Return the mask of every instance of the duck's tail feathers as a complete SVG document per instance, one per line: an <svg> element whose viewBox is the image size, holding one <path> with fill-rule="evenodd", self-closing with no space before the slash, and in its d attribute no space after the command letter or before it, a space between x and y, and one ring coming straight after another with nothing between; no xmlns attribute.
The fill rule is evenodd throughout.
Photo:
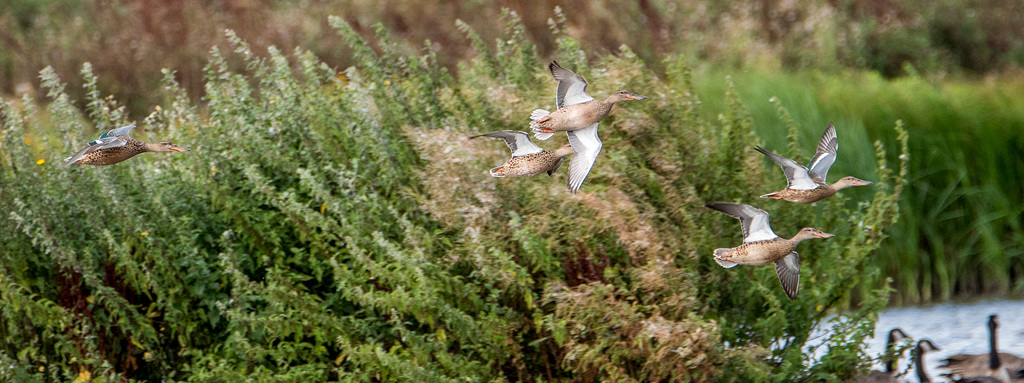
<svg viewBox="0 0 1024 383"><path fill-rule="evenodd" d="M506 177L504 168L501 166L493 168L489 170L489 172L491 176L496 177Z"/></svg>
<svg viewBox="0 0 1024 383"><path fill-rule="evenodd" d="M536 138L540 140L546 140L552 137L555 134L548 129L543 130L549 130L545 132L540 130L539 123L543 122L550 113L549 111L541 109L535 109L530 115L531 120L530 126Z"/></svg>
<svg viewBox="0 0 1024 383"><path fill-rule="evenodd" d="M719 248L714 250L714 259L716 263L725 268L730 268L734 267L738 264L724 258L731 257L734 250L731 248Z"/></svg>
<svg viewBox="0 0 1024 383"><path fill-rule="evenodd" d="M776 191L775 193L771 193L760 196L760 198L766 198L777 199L781 199L781 198Z"/></svg>
<svg viewBox="0 0 1024 383"><path fill-rule="evenodd" d="M551 138L555 133L545 133L534 130L533 132L535 137L540 140L547 140Z"/></svg>

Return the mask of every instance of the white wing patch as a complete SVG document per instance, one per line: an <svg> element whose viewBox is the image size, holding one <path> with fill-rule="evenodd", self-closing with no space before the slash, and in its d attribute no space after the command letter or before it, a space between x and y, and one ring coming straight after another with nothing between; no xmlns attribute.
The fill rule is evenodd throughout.
<svg viewBox="0 0 1024 383"><path fill-rule="evenodd" d="M792 177L789 181L789 189L806 190L815 189L820 186L812 180L806 168L800 166L792 169Z"/></svg>
<svg viewBox="0 0 1024 383"><path fill-rule="evenodd" d="M569 86L562 104L558 107L563 107L582 103L594 100L585 90L587 84L585 83L574 83Z"/></svg>
<svg viewBox="0 0 1024 383"><path fill-rule="evenodd" d="M541 152L544 150L531 141L528 134L524 132L519 132L513 135L516 148L512 152L513 157L537 153Z"/></svg>
<svg viewBox="0 0 1024 383"><path fill-rule="evenodd" d="M810 175L816 180L820 180L821 183L825 183L828 171L836 159L838 148L838 139L834 125L830 122L818 144L815 155L808 166Z"/></svg>
<svg viewBox="0 0 1024 383"><path fill-rule="evenodd" d="M513 157L530 154L542 152L543 150L531 141L528 133L520 131L510 130L502 130L469 137L470 140L479 137L491 137L503 139L510 150Z"/></svg>
<svg viewBox="0 0 1024 383"><path fill-rule="evenodd" d="M771 228L769 224L769 216L766 212L762 214L757 214L750 218L749 234L743 239L743 243L774 239L778 237Z"/></svg>
<svg viewBox="0 0 1024 383"><path fill-rule="evenodd" d="M786 176L789 189L806 190L814 189L819 186L809 175L807 168L797 163L791 159L784 157L768 151L760 147L755 147L756 150L768 157L779 165L783 169Z"/></svg>
<svg viewBox="0 0 1024 383"><path fill-rule="evenodd" d="M556 94L556 107L560 108L589 101L594 99L586 92L587 82L583 78L576 73L562 67L556 62L552 62L549 66L553 78L558 82L558 86Z"/></svg>
<svg viewBox="0 0 1024 383"><path fill-rule="evenodd" d="M812 160L811 164L809 166L809 175L821 180L821 182L825 182L828 171L836 159L836 155L828 153L818 153Z"/></svg>

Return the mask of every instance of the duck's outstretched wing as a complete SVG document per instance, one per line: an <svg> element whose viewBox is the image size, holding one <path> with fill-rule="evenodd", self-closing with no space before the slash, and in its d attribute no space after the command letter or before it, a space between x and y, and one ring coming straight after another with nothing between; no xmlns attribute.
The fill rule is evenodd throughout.
<svg viewBox="0 0 1024 383"><path fill-rule="evenodd" d="M502 130L469 137L471 139L483 136L503 139L512 153L513 157L529 154L538 153L544 150L533 143L527 132L511 130Z"/></svg>
<svg viewBox="0 0 1024 383"><path fill-rule="evenodd" d="M740 220L744 238L744 242L752 242L777 238L777 236L770 227L769 218L769 214L763 210L747 204L741 204L721 202L708 202L706 207L722 212Z"/></svg>
<svg viewBox="0 0 1024 383"><path fill-rule="evenodd" d="M547 172L548 175L551 176L560 168L563 163L566 157L562 157L557 160L557 161L555 165L549 170Z"/></svg>
<svg viewBox="0 0 1024 383"><path fill-rule="evenodd" d="M837 135L833 124L830 122L818 145L816 155L812 158L808 168L809 175L812 179L821 183L825 183L827 174L830 168L837 158L838 142Z"/></svg>
<svg viewBox="0 0 1024 383"><path fill-rule="evenodd" d="M554 79L558 81L558 86L556 96L556 104L557 108L561 108L565 106L577 104L589 101L594 99L586 92L587 82L581 76L559 65L556 61L552 61L549 65L549 69Z"/></svg>
<svg viewBox="0 0 1024 383"><path fill-rule="evenodd" d="M795 251L776 261L775 264L776 271L781 284L788 298L791 300L795 299L799 288L799 254Z"/></svg>
<svg viewBox="0 0 1024 383"><path fill-rule="evenodd" d="M124 127L111 130L102 134L98 141L106 138L124 136L129 136L131 130L135 128L137 124L133 123L129 125Z"/></svg>
<svg viewBox="0 0 1024 383"><path fill-rule="evenodd" d="M569 167L569 175L567 183L569 190L575 194L579 189L592 168L603 146L602 142L598 136L598 125L596 123L585 128L566 132L573 150L575 154L571 160Z"/></svg>
<svg viewBox="0 0 1024 383"><path fill-rule="evenodd" d="M137 126L133 123L129 125L121 128L111 130L104 133L96 140L89 142L86 147L82 149L72 156L67 158L61 166L63 168L84 158L88 155L94 152L105 149L121 147L127 144L127 140L121 137L129 137L129 132Z"/></svg>
<svg viewBox="0 0 1024 383"><path fill-rule="evenodd" d="M816 189L819 185L812 180L808 172L807 168L788 158L770 152L758 146L754 149L765 155L781 166L784 171L787 178L789 189L804 190Z"/></svg>

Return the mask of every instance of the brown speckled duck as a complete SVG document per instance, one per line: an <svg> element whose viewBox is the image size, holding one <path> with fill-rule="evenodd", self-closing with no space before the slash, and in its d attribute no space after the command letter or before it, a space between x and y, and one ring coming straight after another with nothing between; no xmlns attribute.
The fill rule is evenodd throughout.
<svg viewBox="0 0 1024 383"><path fill-rule="evenodd" d="M99 139L91 142L86 147L67 159L60 167L64 168L74 162L91 165L110 165L118 163L144 152L186 152L190 150L165 141L159 142L143 142L130 137L129 132L136 127L134 123L121 128L111 130L101 135Z"/></svg>
<svg viewBox="0 0 1024 383"><path fill-rule="evenodd" d="M829 169L836 159L838 147L838 141L834 125L830 122L818 145L816 154L811 160L809 167L805 167L788 158L770 152L760 147L754 149L768 157L781 166L785 173L788 183L787 188L776 192L763 195L760 197L785 200L796 203L812 203L834 195L840 190L848 187L869 185L872 183L851 176L845 177L833 184L826 183L826 177Z"/></svg>
<svg viewBox="0 0 1024 383"><path fill-rule="evenodd" d="M648 98L621 90L610 95L603 101L594 99L586 92L587 82L579 75L561 66L554 60L549 66L549 70L558 83L556 95L556 112L538 109L531 112L531 127L537 139L546 140L559 131L566 131L570 143L575 154L570 164L567 186L571 192L576 193L591 170L603 146L598 134L598 124L609 112L614 104L626 100L642 100Z"/></svg>
<svg viewBox="0 0 1024 383"><path fill-rule="evenodd" d="M830 238L836 235L822 232L814 228L806 227L802 229L791 239L778 237L772 230L769 224L769 214L761 209L745 204L710 202L705 206L722 212L740 220L744 239L741 245L731 248L719 248L714 250L714 260L724 268L732 268L739 264L759 266L774 263L778 277L787 296L791 300L795 298L799 287L799 255L794 250L801 241L813 238Z"/></svg>
<svg viewBox="0 0 1024 383"><path fill-rule="evenodd" d="M511 130L503 130L470 137L469 139L485 136L504 139L512 153L512 157L504 164L490 170L490 174L495 177L527 177L547 172L550 177L561 165L565 156L573 153L571 146L567 145L553 151L544 150L533 143L527 132Z"/></svg>
<svg viewBox="0 0 1024 383"><path fill-rule="evenodd" d="M587 83L581 76L559 65L555 60L549 64L549 69L553 77L558 83L556 98L556 109L553 113L542 109L534 110L531 114L531 126L538 139L545 140L549 138L556 132L584 129L596 124L607 116L614 104L628 100L643 100L647 98L621 89L611 94L604 100L596 100L586 92Z"/></svg>

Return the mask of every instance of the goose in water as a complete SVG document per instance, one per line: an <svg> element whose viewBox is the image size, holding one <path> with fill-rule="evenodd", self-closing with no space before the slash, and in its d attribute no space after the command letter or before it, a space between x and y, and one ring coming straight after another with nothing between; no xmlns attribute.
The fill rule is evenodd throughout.
<svg viewBox="0 0 1024 383"><path fill-rule="evenodd" d="M990 315L988 320L989 338L989 352L985 354L957 354L944 359L939 367L951 371L943 376L959 379L955 382L973 383L994 382L1008 383L1024 379L1024 359L1012 354L998 352L997 337L997 331L999 324L997 315Z"/></svg>
<svg viewBox="0 0 1024 383"><path fill-rule="evenodd" d="M896 371L896 365L902 354L888 355L895 351L895 344L904 339L908 338L904 331L899 328L893 328L888 333L885 350L886 354L883 358L884 362L884 371L872 370L869 374L858 380L858 383L883 383L898 382Z"/></svg>
<svg viewBox="0 0 1024 383"><path fill-rule="evenodd" d="M921 339L912 352L913 362L915 366L915 371L920 383L932 383L925 369L923 358L924 354L931 351L941 350L929 340L925 339Z"/></svg>

